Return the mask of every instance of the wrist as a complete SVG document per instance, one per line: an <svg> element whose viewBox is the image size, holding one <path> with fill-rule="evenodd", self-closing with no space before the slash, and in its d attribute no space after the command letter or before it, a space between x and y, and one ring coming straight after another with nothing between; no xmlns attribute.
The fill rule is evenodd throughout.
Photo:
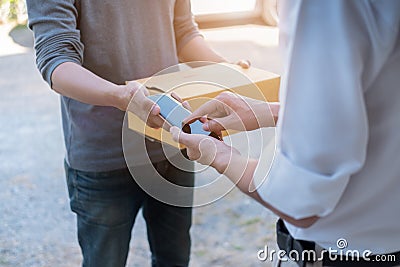
<svg viewBox="0 0 400 267"><path fill-rule="evenodd" d="M121 109L123 106L124 98L123 94L125 90L124 91L125 86L123 85L117 85L113 84L106 92L106 95L107 103L109 103L109 107L110 106Z"/></svg>
<svg viewBox="0 0 400 267"><path fill-rule="evenodd" d="M259 128L268 127L270 127L274 125L274 116L269 103L267 102L261 102L260 100L260 102L257 106L254 111L257 117L258 122L259 124Z"/></svg>
<svg viewBox="0 0 400 267"><path fill-rule="evenodd" d="M243 159L244 159L240 154L232 153L220 153L222 154L217 154L211 166L215 168L220 174L225 174L233 172L234 173L238 171L240 171L241 167L243 167Z"/></svg>
<svg viewBox="0 0 400 267"><path fill-rule="evenodd" d="M242 156L238 154L234 154L225 158L216 159L215 167L220 174L224 174L227 177L243 192L247 194L255 191L255 187L252 181L253 175L258 163L256 159L247 158Z"/></svg>
<svg viewBox="0 0 400 267"><path fill-rule="evenodd" d="M229 164L229 156L228 156L225 154L219 156L218 157L218 154L212 163L211 166L215 168L218 172L218 173L223 174L227 168Z"/></svg>
<svg viewBox="0 0 400 267"><path fill-rule="evenodd" d="M273 102L269 103L269 108L271 112L274 119L275 123L276 124L279 117L280 103L278 102Z"/></svg>

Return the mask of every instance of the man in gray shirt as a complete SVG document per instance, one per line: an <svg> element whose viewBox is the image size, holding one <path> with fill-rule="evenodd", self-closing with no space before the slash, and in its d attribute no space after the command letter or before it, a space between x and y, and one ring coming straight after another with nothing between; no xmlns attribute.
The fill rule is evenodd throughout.
<svg viewBox="0 0 400 267"><path fill-rule="evenodd" d="M102 1L58 0L43 1L27 0L29 26L34 32L38 68L52 89L61 94L61 103L64 135L67 154L65 164L71 209L77 214L78 238L83 256L83 266L124 266L128 255L131 232L138 210L142 207L147 226L153 266L187 266L189 261L190 243L191 209L171 206L160 202L147 195L135 182L128 171L123 155L121 138L124 113L131 99L134 112L144 120L149 113L148 126L161 127L162 121L159 116L160 108L144 96L147 92L136 83L125 85L125 81L150 76L165 68L179 63L198 60L218 62L226 61L211 49L200 35L192 19L189 0L144 0L124 1L106 0ZM153 166L162 176L178 184L193 185L193 174L177 169L162 156L160 144L147 141L148 150L153 162Z"/></svg>

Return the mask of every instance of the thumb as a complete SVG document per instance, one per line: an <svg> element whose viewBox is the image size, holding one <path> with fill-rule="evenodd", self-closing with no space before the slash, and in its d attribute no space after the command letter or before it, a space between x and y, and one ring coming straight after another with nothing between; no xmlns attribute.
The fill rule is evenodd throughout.
<svg viewBox="0 0 400 267"><path fill-rule="evenodd" d="M142 108L142 109L148 112L148 115L152 115L156 116L159 115L160 111L160 107L152 100L146 96L144 91L139 90L135 95L134 97L135 97L138 104L139 102Z"/></svg>
<svg viewBox="0 0 400 267"><path fill-rule="evenodd" d="M189 136L189 134L187 134L180 130L178 127L174 126L170 128L170 132L172 135L174 141L184 145L187 146L188 146L192 145L193 141L192 141L188 138Z"/></svg>
<svg viewBox="0 0 400 267"><path fill-rule="evenodd" d="M226 129L228 129L233 125L231 116L226 116L228 117L218 118L217 118L209 120L205 123L204 124L203 128L208 131L213 132L220 132Z"/></svg>
<svg viewBox="0 0 400 267"><path fill-rule="evenodd" d="M200 163L204 165L211 165L215 160L217 153L217 148L216 143L212 140L208 138L205 138L200 141L198 148L200 153L200 157L196 160Z"/></svg>

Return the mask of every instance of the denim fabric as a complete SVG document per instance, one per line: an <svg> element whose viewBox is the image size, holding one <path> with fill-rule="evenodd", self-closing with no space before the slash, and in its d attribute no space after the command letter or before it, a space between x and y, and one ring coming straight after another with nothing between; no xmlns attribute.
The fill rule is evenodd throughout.
<svg viewBox="0 0 400 267"><path fill-rule="evenodd" d="M148 239L152 255L152 266L162 267L166 266L188 266L189 261L191 240L189 232L192 219L192 209L171 206L158 201L146 194L133 179L128 169L124 169L105 172L88 172L80 171L70 168L65 162L65 166L71 210L77 214L78 239L83 255L83 267L116 267L125 266L128 253L132 229L138 211L142 208L147 227ZM193 186L194 180L194 174L178 170L166 161L153 164L161 175L167 179L178 184L189 186ZM153 166L143 166L142 171Z"/></svg>

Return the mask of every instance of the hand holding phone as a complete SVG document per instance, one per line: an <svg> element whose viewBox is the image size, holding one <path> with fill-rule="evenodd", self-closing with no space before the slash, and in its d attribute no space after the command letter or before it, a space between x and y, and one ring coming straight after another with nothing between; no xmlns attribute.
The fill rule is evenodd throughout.
<svg viewBox="0 0 400 267"><path fill-rule="evenodd" d="M181 128L183 132L191 134L201 134L211 136L219 140L221 140L220 136L212 132L205 131L203 128L203 123L197 120L190 124L183 124L183 120L192 113L187 109L179 102L169 95L167 94L157 94L155 95L147 96L160 107L160 114L170 125L175 126Z"/></svg>

